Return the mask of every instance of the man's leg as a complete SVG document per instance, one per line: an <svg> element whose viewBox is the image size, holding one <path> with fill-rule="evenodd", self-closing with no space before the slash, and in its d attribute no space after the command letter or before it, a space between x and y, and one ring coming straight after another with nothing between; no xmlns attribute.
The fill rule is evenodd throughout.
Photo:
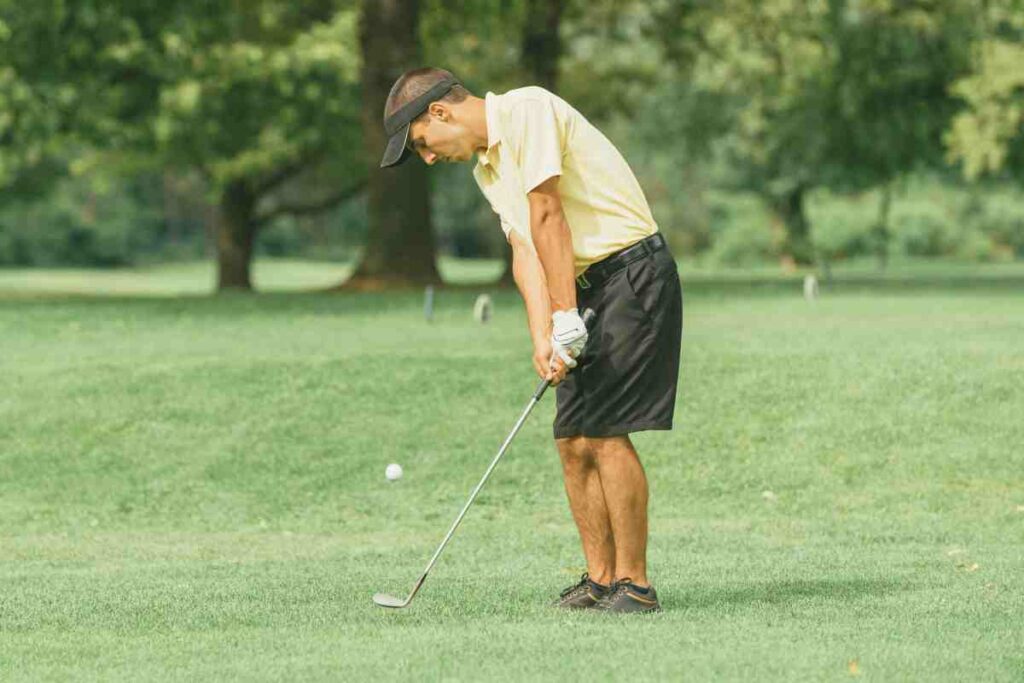
<svg viewBox="0 0 1024 683"><path fill-rule="evenodd" d="M604 585L610 585L615 577L616 548L613 538L608 509L605 503L605 495L596 461L588 446L588 441L582 437L556 439L556 444L562 461L565 486L571 510L579 532L591 580Z"/></svg>
<svg viewBox="0 0 1024 683"><path fill-rule="evenodd" d="M615 580L629 578L633 584L642 587L649 585L646 573L646 552L648 528L647 510L648 490L646 475L628 435L586 439L596 463L614 539L615 557Z"/></svg>

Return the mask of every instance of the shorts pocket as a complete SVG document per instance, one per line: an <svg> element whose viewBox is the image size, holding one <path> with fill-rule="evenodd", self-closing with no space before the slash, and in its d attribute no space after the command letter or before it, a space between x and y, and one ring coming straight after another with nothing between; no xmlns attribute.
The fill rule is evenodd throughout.
<svg viewBox="0 0 1024 683"><path fill-rule="evenodd" d="M643 258L628 264L626 268L625 279L636 304L640 310L645 321L650 323L656 306L660 286L656 265L651 258Z"/></svg>
<svg viewBox="0 0 1024 683"><path fill-rule="evenodd" d="M626 281L636 302L640 308L645 319L649 322L658 315L658 310L665 287L673 278L678 280L678 272L674 259L663 259L656 257L640 259L627 265L625 276Z"/></svg>

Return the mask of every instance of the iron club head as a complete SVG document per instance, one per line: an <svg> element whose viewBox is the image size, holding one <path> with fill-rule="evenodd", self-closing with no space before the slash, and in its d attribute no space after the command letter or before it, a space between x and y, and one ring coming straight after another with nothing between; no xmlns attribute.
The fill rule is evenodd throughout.
<svg viewBox="0 0 1024 683"><path fill-rule="evenodd" d="M375 604L381 607L392 608L403 608L408 604L408 600L403 600L388 594L378 593L373 596L373 600Z"/></svg>

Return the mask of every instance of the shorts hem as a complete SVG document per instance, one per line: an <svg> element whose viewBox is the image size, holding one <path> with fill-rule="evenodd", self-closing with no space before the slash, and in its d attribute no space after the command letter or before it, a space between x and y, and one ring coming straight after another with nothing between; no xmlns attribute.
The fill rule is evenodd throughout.
<svg viewBox="0 0 1024 683"><path fill-rule="evenodd" d="M554 429L554 438L556 439L580 436L591 438L600 438L623 435L641 431L667 431L673 429L673 421L659 420L655 421L641 421L609 426L596 426L585 428L574 426L559 427Z"/></svg>

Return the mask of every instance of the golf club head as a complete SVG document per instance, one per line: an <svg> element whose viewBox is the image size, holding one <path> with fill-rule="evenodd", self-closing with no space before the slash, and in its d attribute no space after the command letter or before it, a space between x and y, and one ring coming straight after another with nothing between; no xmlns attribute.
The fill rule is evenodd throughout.
<svg viewBox="0 0 1024 683"><path fill-rule="evenodd" d="M373 596L373 600L376 605L387 608L403 608L408 604L408 600L402 600L388 594L378 593Z"/></svg>

